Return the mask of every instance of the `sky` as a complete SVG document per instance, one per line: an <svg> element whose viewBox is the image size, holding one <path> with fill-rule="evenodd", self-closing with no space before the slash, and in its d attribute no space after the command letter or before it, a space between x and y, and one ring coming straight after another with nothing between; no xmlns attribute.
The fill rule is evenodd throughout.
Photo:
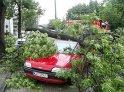
<svg viewBox="0 0 124 92"><path fill-rule="evenodd" d="M39 25L46 24L48 23L50 19L54 19L55 17L55 11L54 4L54 0L35 0L37 3L38 1L42 9L45 9L45 11L44 15L40 16L39 19ZM76 5L82 3L80 4L86 3L84 4L88 4L90 0L56 0L57 15L57 18L62 19L64 19L66 16L67 10ZM103 0L98 0L96 1L100 2Z"/></svg>

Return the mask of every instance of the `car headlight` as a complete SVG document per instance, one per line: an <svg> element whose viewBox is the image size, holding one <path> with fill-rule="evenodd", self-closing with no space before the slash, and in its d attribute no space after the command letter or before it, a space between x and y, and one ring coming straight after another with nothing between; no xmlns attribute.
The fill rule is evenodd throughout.
<svg viewBox="0 0 124 92"><path fill-rule="evenodd" d="M31 68L31 63L27 62L26 63L25 61L24 66L27 67Z"/></svg>
<svg viewBox="0 0 124 92"><path fill-rule="evenodd" d="M64 68L53 68L51 72L55 72L55 73L65 70Z"/></svg>

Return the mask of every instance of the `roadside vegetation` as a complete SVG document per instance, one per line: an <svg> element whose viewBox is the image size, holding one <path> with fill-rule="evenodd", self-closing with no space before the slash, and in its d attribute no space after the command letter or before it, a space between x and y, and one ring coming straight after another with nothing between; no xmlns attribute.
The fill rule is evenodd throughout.
<svg viewBox="0 0 124 92"><path fill-rule="evenodd" d="M58 74L58 76L62 76L68 79L69 78L71 79L73 86L79 89L79 92L82 92L82 90L87 90L90 88L91 88L96 92L122 92L124 91L123 86L124 88L124 60L124 54L123 56L124 51L123 36L123 32L119 32L119 34L117 33L108 34L100 33L96 33L93 35L87 35L87 36L84 40L84 46L76 53L83 55L82 59L74 61L72 63L73 68L66 71L63 71ZM121 29L117 29L117 31L123 30ZM85 63L85 67L84 65Z"/></svg>
<svg viewBox="0 0 124 92"><path fill-rule="evenodd" d="M38 59L42 57L47 57L52 54L57 52L55 51L57 50L55 44L53 43L53 39L50 38L46 35L48 34L43 34L39 32L31 32L28 36L26 41L23 45L18 47L15 45L16 41L16 39L13 35L9 33L5 35L6 47L6 54L4 55L4 59L2 63L1 62L1 66L0 68L1 72L11 72L13 74L11 79L6 80L6 85L7 83L8 87L18 88L25 87L30 88L28 89L41 90L42 88L42 86L41 85L37 85L37 82L34 80L28 78L23 71L23 69L24 61L28 58L26 57L33 59Z"/></svg>
<svg viewBox="0 0 124 92"><path fill-rule="evenodd" d="M72 62L72 68L66 71L62 71L56 75L59 77L63 77L66 79L71 79L72 87L77 88L79 92L89 90L93 90L96 92L124 92L124 35L124 10L123 12L124 5L123 0L104 0L104 2L100 4L96 1L91 0L89 5L81 4L75 6L69 9L66 16L68 20L80 20L84 21L80 24L74 23L70 25L65 24L64 20L57 19L49 21L48 28L56 30L60 34L65 34L72 37L82 39L81 49L74 52L74 54L83 55L82 59L78 59ZM46 34L42 33L38 31L36 32L31 32L28 36L25 43L18 47L15 45L16 39L12 34L8 33L4 35L0 33L0 42L3 44L0 44L0 52L5 52L0 57L2 58L0 64L0 72L9 72L13 73L12 78L6 81L8 87L12 87L17 88L26 87L30 89L43 90L43 88L41 85L37 85L35 81L28 78L26 76L23 72L23 67L25 59L28 57L35 60L41 57L47 57L52 54L56 53L57 49L51 38ZM34 7L39 5L36 3L32 4L33 1L31 0L28 3L24 0L23 4L22 20L22 24L23 28L29 27L31 26L36 27L35 22L36 24L36 19L38 15L43 14L43 10L40 9L40 7ZM108 32L104 29L100 29L96 26L93 26L93 21L96 20L108 21L110 25L110 32ZM11 3L12 6L15 5L15 2L9 2L11 1L6 0L8 3L5 4ZM10 16L11 12L7 10L6 16ZM0 32L4 31L1 26ZM35 19L29 23L31 19ZM0 5L3 4L0 0ZM8 8L15 9L9 6ZM21 37L20 32L18 36ZM31 6L29 8L27 4ZM3 43L4 40L6 44Z"/></svg>

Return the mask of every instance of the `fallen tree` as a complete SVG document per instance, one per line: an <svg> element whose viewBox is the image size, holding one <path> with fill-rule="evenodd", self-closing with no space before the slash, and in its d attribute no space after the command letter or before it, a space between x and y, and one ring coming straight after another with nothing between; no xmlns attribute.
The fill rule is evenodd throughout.
<svg viewBox="0 0 124 92"><path fill-rule="evenodd" d="M89 30L83 31L81 35L80 33L80 36L77 37L71 36L65 33L62 33L54 32L47 28L43 27L42 29L38 28L26 28L25 32L26 31L39 31L43 33L47 33L49 37L60 39L65 40L70 40L78 42L83 48L84 44L82 43L84 43L84 39L89 36L89 38L92 34L93 35L99 34L97 33L93 33L93 31ZM99 33L101 35L110 34L114 36L114 37L118 36L111 32L102 32L104 33Z"/></svg>
<svg viewBox="0 0 124 92"><path fill-rule="evenodd" d="M69 40L78 41L79 39L75 37L70 36L66 34L61 34L57 32L53 32L49 29L45 29L35 28L28 28L24 31L39 31L43 33L47 33L49 37L61 39L65 40Z"/></svg>
<svg viewBox="0 0 124 92"><path fill-rule="evenodd" d="M39 31L43 33L47 33L49 37L60 39L65 40L70 40L78 42L82 47L83 43L83 40L86 36L88 34L83 34L83 38L82 36L80 37L76 37L70 36L64 33L53 32L49 29L45 28L42 29L38 28L28 28L24 31Z"/></svg>

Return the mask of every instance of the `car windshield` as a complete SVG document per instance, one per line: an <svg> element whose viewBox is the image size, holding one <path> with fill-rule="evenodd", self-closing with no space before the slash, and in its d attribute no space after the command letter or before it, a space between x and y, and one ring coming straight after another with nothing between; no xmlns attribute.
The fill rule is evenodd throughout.
<svg viewBox="0 0 124 92"><path fill-rule="evenodd" d="M58 49L58 52L62 53L66 53L67 50L72 50L70 51L74 50L77 44L77 42L67 41L55 41L55 43Z"/></svg>

